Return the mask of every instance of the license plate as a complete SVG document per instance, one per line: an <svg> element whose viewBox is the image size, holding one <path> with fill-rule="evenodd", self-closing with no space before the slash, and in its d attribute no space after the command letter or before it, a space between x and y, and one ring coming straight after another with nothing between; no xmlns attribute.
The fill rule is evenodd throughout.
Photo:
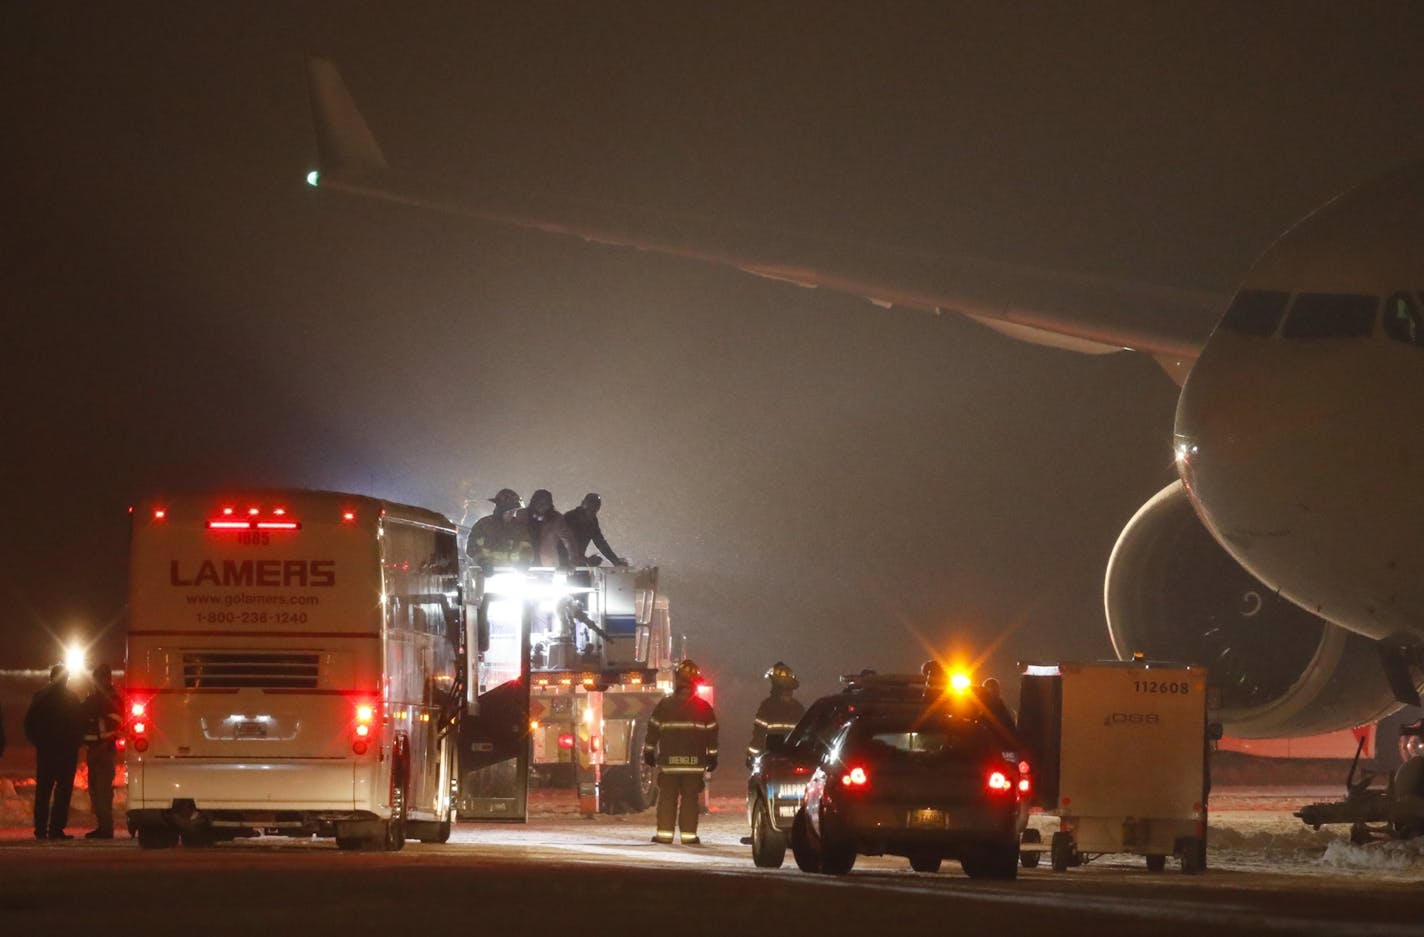
<svg viewBox="0 0 1424 937"><path fill-rule="evenodd" d="M236 737L240 739L255 739L267 737L267 728L264 722L249 721L247 722L240 722L236 724Z"/></svg>
<svg viewBox="0 0 1424 937"><path fill-rule="evenodd" d="M948 825L948 816L944 811L936 809L918 809L909 811L907 821L908 827L914 829L945 829Z"/></svg>
<svg viewBox="0 0 1424 937"><path fill-rule="evenodd" d="M784 804L777 807L777 814L779 818L794 818L799 808L798 804Z"/></svg>

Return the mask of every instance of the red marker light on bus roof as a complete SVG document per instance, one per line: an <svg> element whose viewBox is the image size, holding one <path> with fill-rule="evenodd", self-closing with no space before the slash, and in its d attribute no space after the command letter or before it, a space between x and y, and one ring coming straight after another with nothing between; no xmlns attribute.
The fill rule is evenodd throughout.
<svg viewBox="0 0 1424 937"><path fill-rule="evenodd" d="M164 520L166 517L166 510L162 508L158 508L154 510L154 515L155 520Z"/></svg>
<svg viewBox="0 0 1424 937"><path fill-rule="evenodd" d="M282 516L286 514L285 508L277 507L271 512L276 516Z"/></svg>
<svg viewBox="0 0 1424 937"><path fill-rule="evenodd" d="M355 519L355 511L343 511L342 520L345 522L353 522Z"/></svg>
<svg viewBox="0 0 1424 937"><path fill-rule="evenodd" d="M222 510L222 514L225 516L231 516L234 512L233 508L229 507L224 507Z"/></svg>
<svg viewBox="0 0 1424 937"><path fill-rule="evenodd" d="M249 507L248 512L249 516L257 516L260 512L259 508L255 507Z"/></svg>

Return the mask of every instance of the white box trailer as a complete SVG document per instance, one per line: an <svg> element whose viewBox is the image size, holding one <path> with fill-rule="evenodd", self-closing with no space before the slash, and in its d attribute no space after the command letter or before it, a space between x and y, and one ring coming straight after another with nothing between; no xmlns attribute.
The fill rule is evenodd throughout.
<svg viewBox="0 0 1424 937"><path fill-rule="evenodd" d="M1019 731L1032 757L1036 781L1036 805L1061 820L1048 852L1056 872L1108 853L1143 854L1149 870L1161 871L1168 856L1179 857L1184 873L1202 873L1206 864L1208 701L1206 669L1198 666L1138 659L1120 662L1030 664L1022 666Z"/></svg>

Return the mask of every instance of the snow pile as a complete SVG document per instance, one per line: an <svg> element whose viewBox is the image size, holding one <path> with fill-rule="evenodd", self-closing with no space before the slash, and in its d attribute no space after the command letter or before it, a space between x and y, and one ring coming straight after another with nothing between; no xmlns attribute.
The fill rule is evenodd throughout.
<svg viewBox="0 0 1424 937"><path fill-rule="evenodd" d="M32 797L21 796L17 791L14 783L9 778L0 778L0 826L24 826L32 822Z"/></svg>
<svg viewBox="0 0 1424 937"><path fill-rule="evenodd" d="M1320 860L1322 865L1337 869L1349 870L1402 871L1424 871L1424 837L1407 840L1390 840L1373 842L1363 845L1355 845L1343 840L1331 842Z"/></svg>

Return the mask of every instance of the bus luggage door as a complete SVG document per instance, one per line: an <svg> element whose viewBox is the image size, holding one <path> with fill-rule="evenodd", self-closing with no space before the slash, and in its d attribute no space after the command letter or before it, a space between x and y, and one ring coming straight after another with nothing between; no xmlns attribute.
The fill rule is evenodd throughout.
<svg viewBox="0 0 1424 937"><path fill-rule="evenodd" d="M467 614L470 629L467 684L467 714L461 722L459 820L466 821L526 822L527 818L527 792L530 762L530 631L533 603L518 595L503 595L494 587L498 575L489 577L473 614Z"/></svg>

